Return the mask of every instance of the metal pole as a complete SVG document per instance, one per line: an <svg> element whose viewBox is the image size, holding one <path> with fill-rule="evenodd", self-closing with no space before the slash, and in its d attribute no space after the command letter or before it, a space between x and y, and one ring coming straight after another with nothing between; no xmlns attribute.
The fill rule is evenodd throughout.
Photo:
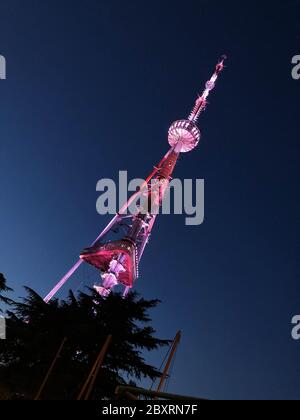
<svg viewBox="0 0 300 420"><path fill-rule="evenodd" d="M90 381L92 376L96 369L99 362L102 350L103 349L101 349L93 366L85 382L77 399L77 400L81 400L84 394L85 393Z"/></svg>
<svg viewBox="0 0 300 420"><path fill-rule="evenodd" d="M181 331L179 331L176 336L173 343L171 352L165 367L164 371L157 389L157 393L160 393L166 380L168 376L171 365L172 362L179 344L181 339Z"/></svg>
<svg viewBox="0 0 300 420"><path fill-rule="evenodd" d="M63 341L49 369L41 386L34 400L39 400L42 393L44 389L53 370L59 358L63 348L67 340L66 336L63 340Z"/></svg>
<svg viewBox="0 0 300 420"><path fill-rule="evenodd" d="M87 400L86 396L88 395L89 396L91 392L95 382L96 378L103 363L104 358L106 355L107 351L112 339L112 338L111 334L107 339L97 358L87 379L84 384L78 397L77 400L81 400L85 394L85 400Z"/></svg>
<svg viewBox="0 0 300 420"><path fill-rule="evenodd" d="M85 397L85 401L89 400L89 398L91 394L94 387L95 382L99 374L99 372L102 367L104 359L107 353L107 352L112 340L112 336L110 335L107 339L102 350L95 373L92 376L91 381L89 386Z"/></svg>

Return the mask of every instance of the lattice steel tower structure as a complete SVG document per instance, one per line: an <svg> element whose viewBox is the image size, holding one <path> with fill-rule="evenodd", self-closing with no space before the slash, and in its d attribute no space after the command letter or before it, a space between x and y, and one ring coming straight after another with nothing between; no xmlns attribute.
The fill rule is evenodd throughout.
<svg viewBox="0 0 300 420"><path fill-rule="evenodd" d="M149 240L158 214L167 190L180 154L194 150L200 142L201 134L197 124L200 114L206 109L208 96L214 88L218 78L224 67L225 55L217 64L215 71L210 80L206 82L205 88L201 96L199 96L191 113L188 118L174 122L169 129L168 138L171 148L166 155L147 178L138 192L134 194L108 225L91 246L82 252L78 261L46 297L44 301L49 302L80 266L83 263L88 263L100 271L101 282L93 286L102 297L107 297L116 286L120 285L124 286L124 297L129 293L139 275L139 264Z"/></svg>

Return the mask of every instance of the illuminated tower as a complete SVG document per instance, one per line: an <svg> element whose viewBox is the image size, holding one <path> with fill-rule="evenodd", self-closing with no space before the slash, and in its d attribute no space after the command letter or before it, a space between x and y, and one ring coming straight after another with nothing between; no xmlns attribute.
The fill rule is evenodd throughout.
<svg viewBox="0 0 300 420"><path fill-rule="evenodd" d="M139 275L139 264L152 232L161 205L167 190L180 154L192 151L200 143L201 133L197 125L198 118L207 106L207 100L210 93L214 88L219 75L224 68L225 55L219 62L211 79L207 82L203 94L199 96L191 113L188 118L174 122L169 129L168 138L171 148L166 155L144 182L139 191L133 195L91 246L82 252L79 260L71 270L66 274L45 299L46 303L50 301L53 297L75 272L84 261L99 270L101 282L94 287L102 297L107 297L116 286L120 285L124 286L124 298L132 288Z"/></svg>

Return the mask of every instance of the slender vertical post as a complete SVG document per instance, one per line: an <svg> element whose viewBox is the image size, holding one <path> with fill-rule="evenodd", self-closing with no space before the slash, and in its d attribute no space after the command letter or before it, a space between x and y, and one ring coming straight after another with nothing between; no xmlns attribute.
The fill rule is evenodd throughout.
<svg viewBox="0 0 300 420"><path fill-rule="evenodd" d="M177 349L180 343L181 337L181 331L179 331L176 336L173 343L171 352L165 367L164 371L157 389L157 392L160 393L168 376L171 365Z"/></svg>
<svg viewBox="0 0 300 420"><path fill-rule="evenodd" d="M77 400L82 400L84 395L84 400L88 400L91 393L100 370L103 364L104 359L107 353L109 346L110 345L112 340L112 336L110 335L107 339L97 358L97 359L85 383L82 388Z"/></svg>
<svg viewBox="0 0 300 420"><path fill-rule="evenodd" d="M67 338L65 337L62 342L56 355L49 369L41 386L34 400L39 400L44 389L55 366L59 358L63 348L67 340Z"/></svg>

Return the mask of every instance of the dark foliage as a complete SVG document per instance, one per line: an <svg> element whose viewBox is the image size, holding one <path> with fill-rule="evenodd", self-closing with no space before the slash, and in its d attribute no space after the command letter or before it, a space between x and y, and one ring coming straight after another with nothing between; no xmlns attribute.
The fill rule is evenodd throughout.
<svg viewBox="0 0 300 420"><path fill-rule="evenodd" d="M6 283L6 280L3 274L1 272L0 275L0 296L2 292L8 292L13 290L9 288Z"/></svg>
<svg viewBox="0 0 300 420"><path fill-rule="evenodd" d="M71 291L67 301L60 302L55 300L48 304L32 290L27 288L27 298L21 303L6 300L11 309L7 313L8 339L0 341L0 386L12 393L32 398L37 390L64 337L68 337L60 359L51 377L43 395L43 399L72 399L76 398L107 337L111 334L113 338L101 372L96 383L93 398L113 398L115 389L118 384L123 384L133 379L138 380L143 377L154 379L160 376L158 370L146 363L143 357L144 352L154 350L169 344L168 340L161 340L154 337L155 331L149 324L151 320L148 315L149 310L156 307L159 302L157 300L147 301L132 292L125 301L119 294L111 295L107 300L103 300L92 290L87 293L80 293L77 298Z"/></svg>
<svg viewBox="0 0 300 420"><path fill-rule="evenodd" d="M5 277L4 276L1 272L0 274L0 302L2 302L7 303L8 299L2 295L4 294L2 293L10 292L13 290L11 289L7 286ZM0 307L0 309L0 314L2 311Z"/></svg>

